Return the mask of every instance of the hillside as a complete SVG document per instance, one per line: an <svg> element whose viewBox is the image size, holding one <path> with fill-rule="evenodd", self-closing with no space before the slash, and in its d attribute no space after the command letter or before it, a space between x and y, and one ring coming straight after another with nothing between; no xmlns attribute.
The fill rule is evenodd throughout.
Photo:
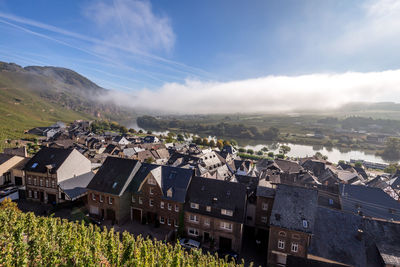
<svg viewBox="0 0 400 267"><path fill-rule="evenodd" d="M121 121L131 116L129 110L124 110L110 103L101 103L96 100L98 96L107 92L107 90L100 87L86 78L71 70L55 67L43 67L31 66L23 68L17 64L0 62L0 152L5 145L5 140L21 138L25 130L38 126L46 126L58 121L70 122L76 119L90 119L101 118Z"/></svg>

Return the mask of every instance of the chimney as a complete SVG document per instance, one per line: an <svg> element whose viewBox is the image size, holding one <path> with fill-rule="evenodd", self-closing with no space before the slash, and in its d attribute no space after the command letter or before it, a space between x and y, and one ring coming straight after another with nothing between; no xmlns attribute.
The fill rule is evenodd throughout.
<svg viewBox="0 0 400 267"><path fill-rule="evenodd" d="M361 241L363 236L363 230L362 229L358 229L356 236L356 239L359 241Z"/></svg>

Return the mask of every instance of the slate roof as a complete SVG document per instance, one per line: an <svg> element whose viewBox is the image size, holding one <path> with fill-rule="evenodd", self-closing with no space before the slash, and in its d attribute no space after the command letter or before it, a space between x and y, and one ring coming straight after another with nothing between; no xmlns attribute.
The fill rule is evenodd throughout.
<svg viewBox="0 0 400 267"><path fill-rule="evenodd" d="M364 267L366 264L365 243L363 238L357 239L358 232L359 228L362 232L363 225L362 218L356 215L322 207L318 207L317 209L314 226L313 234L310 245L308 249L308 254L315 256L320 257L347 265Z"/></svg>
<svg viewBox="0 0 400 267"><path fill-rule="evenodd" d="M86 188L100 192L116 195L121 195L123 194L137 172L141 165L139 161L130 159L126 159L114 157L107 157L105 161Z"/></svg>
<svg viewBox="0 0 400 267"><path fill-rule="evenodd" d="M315 214L317 206L318 196L317 190L307 188L278 184L276 191L275 198L270 220L270 225L297 231L309 233L313 233ZM308 224L307 228L303 227L303 220L306 220Z"/></svg>
<svg viewBox="0 0 400 267"><path fill-rule="evenodd" d="M164 195L163 198L171 200L177 202L184 203L189 185L193 175L193 169L188 169L178 168L170 166L160 166L161 170L161 187ZM172 197L167 197L167 191L172 188Z"/></svg>
<svg viewBox="0 0 400 267"><path fill-rule="evenodd" d="M294 161L279 159L275 159L275 162L282 171L286 173L297 173L302 171L303 169L303 167L296 162Z"/></svg>
<svg viewBox="0 0 400 267"><path fill-rule="evenodd" d="M246 187L239 183L199 177L193 177L190 185L188 191L185 206L185 210L190 212L202 214L226 220L234 221L239 223L243 223L245 218L246 200ZM233 216L221 215L221 209L233 210ZM199 204L199 209L193 209L189 206L191 202ZM206 211L206 206L211 206L211 212Z"/></svg>
<svg viewBox="0 0 400 267"><path fill-rule="evenodd" d="M400 224L376 220L364 219L364 228L365 240L367 252L367 256L368 266L383 266L382 259L387 264L391 264L396 266L400 265Z"/></svg>
<svg viewBox="0 0 400 267"><path fill-rule="evenodd" d="M260 179L257 188L256 192L256 196L265 197L271 198L275 196L276 189L272 187L272 184L268 181L264 179Z"/></svg>
<svg viewBox="0 0 400 267"><path fill-rule="evenodd" d="M8 161L9 160L14 157L14 155L4 154L5 153L0 153L0 165Z"/></svg>
<svg viewBox="0 0 400 267"><path fill-rule="evenodd" d="M339 184L340 196L343 210L350 212L356 213L361 212L363 216L382 219L400 221L400 203L393 199L380 188L369 187L360 185Z"/></svg>
<svg viewBox="0 0 400 267"><path fill-rule="evenodd" d="M71 148L66 149L64 148L54 148L44 147L39 151L29 160L25 166L24 170L33 172L46 173L47 171L47 166L52 165L51 173L55 173L60 166L61 166L71 153L74 150Z"/></svg>
<svg viewBox="0 0 400 267"><path fill-rule="evenodd" d="M68 195L71 199L71 200L75 200L83 195L87 192L87 186L95 175L93 172L89 172L63 181L59 183L60 188L62 189L64 193Z"/></svg>
<svg viewBox="0 0 400 267"><path fill-rule="evenodd" d="M141 165L139 169L136 173L134 177L129 185L127 190L130 192L134 193L138 191L140 186L141 185L143 181L149 173L149 172L158 167L160 166L158 165L146 163L141 163Z"/></svg>

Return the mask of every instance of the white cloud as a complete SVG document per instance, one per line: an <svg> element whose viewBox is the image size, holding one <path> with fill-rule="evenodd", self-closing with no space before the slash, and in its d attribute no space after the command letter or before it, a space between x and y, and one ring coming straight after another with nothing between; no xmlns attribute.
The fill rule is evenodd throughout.
<svg viewBox="0 0 400 267"><path fill-rule="evenodd" d="M400 1L396 0L371 0L362 6L362 17L349 23L348 24L343 34L338 37L332 44L337 49L345 52L349 54L368 51L372 49L384 50L383 47L393 46L397 47L400 43Z"/></svg>
<svg viewBox="0 0 400 267"><path fill-rule="evenodd" d="M131 1L125 0L116 0L112 2L101 2L95 1L85 9L85 13L88 18L96 23L100 30L100 33L107 41L112 43L123 44L126 48L136 52L138 51L160 50L169 51L173 48L175 41L175 35L170 20L167 16L155 14L149 1L141 1L135 0Z"/></svg>
<svg viewBox="0 0 400 267"><path fill-rule="evenodd" d="M144 89L133 94L129 94L113 91L105 99L113 99L119 104L140 109L169 113L230 113L237 112L241 113L252 112L287 112L299 110L322 110L339 107L344 104L355 101L369 102L380 101L400 101L400 70L388 70L390 71L362 73L358 72L351 72L336 74L315 74L296 76L272 76L224 83L218 82L206 82L187 80L184 84L172 83L167 83L157 90L150 90Z"/></svg>

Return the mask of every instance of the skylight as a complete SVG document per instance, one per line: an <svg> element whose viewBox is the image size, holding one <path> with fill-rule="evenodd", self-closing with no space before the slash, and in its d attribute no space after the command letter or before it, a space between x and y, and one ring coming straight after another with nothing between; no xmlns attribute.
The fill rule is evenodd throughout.
<svg viewBox="0 0 400 267"><path fill-rule="evenodd" d="M39 163L33 163L31 168L36 168L38 164Z"/></svg>
<svg viewBox="0 0 400 267"><path fill-rule="evenodd" d="M113 187L112 185L113 190L117 185L117 182L114 182Z"/></svg>
<svg viewBox="0 0 400 267"><path fill-rule="evenodd" d="M308 221L307 220L303 220L303 226L304 228L308 228Z"/></svg>

